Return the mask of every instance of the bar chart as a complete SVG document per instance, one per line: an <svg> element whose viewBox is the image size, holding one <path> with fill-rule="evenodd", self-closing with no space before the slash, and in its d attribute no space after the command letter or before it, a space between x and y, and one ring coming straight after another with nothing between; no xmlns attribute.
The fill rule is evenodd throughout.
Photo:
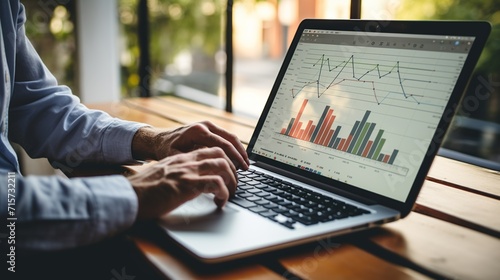
<svg viewBox="0 0 500 280"><path fill-rule="evenodd" d="M290 119L288 126L281 129L280 134L305 141L351 154L389 164L393 164L398 154L399 149L393 149L388 153L381 153L387 140L384 137L384 129L379 129L375 132L377 123L369 122L371 111L366 110L361 120L356 120L352 126L352 128L348 136L343 138L339 137L343 127L338 125L333 130L335 118L334 109L326 105L319 120L316 124L312 120L302 121L301 118L305 108L308 103L308 99L304 99L298 112L296 117Z"/></svg>

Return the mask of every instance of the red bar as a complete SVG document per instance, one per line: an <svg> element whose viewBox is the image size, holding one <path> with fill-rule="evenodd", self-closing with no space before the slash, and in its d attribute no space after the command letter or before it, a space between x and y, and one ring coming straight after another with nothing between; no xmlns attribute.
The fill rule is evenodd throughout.
<svg viewBox="0 0 500 280"><path fill-rule="evenodd" d="M383 158L383 162L386 163L387 163L390 157L389 155L385 155Z"/></svg>
<svg viewBox="0 0 500 280"><path fill-rule="evenodd" d="M365 149L364 150L362 154L362 157L366 157L373 143L373 141L371 140L369 141L368 142Z"/></svg>
<svg viewBox="0 0 500 280"><path fill-rule="evenodd" d="M314 142L315 144L319 144L320 143L323 136L323 134L327 127L327 123L328 123L333 112L333 109L329 109L325 118L323 121L323 124L322 124L317 136L316 137Z"/></svg>
<svg viewBox="0 0 500 280"><path fill-rule="evenodd" d="M313 133L316 127L315 125L312 125L309 131L306 136L306 140L309 141L311 140L312 133Z"/></svg>
<svg viewBox="0 0 500 280"><path fill-rule="evenodd" d="M300 109L295 119L295 121L290 131L290 136L295 137L292 135L294 135L296 128L300 120L300 118L306 105L308 101L309 100L305 99L302 104Z"/></svg>
<svg viewBox="0 0 500 280"><path fill-rule="evenodd" d="M300 131L302 124L302 122L299 122L296 127L295 132L296 133L290 135L293 136L291 137L298 138L298 135Z"/></svg>
<svg viewBox="0 0 500 280"><path fill-rule="evenodd" d="M297 136L298 139L301 139L304 133L304 129L300 129L300 130Z"/></svg>
<svg viewBox="0 0 500 280"><path fill-rule="evenodd" d="M329 141L330 141L332 136L333 136L334 130L330 129L324 140L322 141L321 145L326 146L328 145Z"/></svg>
<svg viewBox="0 0 500 280"><path fill-rule="evenodd" d="M331 130L327 133L326 134L326 130L322 138L324 139L320 140L320 144L324 146L327 146L329 142L330 141L333 134L333 130L329 129L331 128L334 121L336 117L337 116L332 115L328 120L328 122L326 128Z"/></svg>
<svg viewBox="0 0 500 280"><path fill-rule="evenodd" d="M338 146L337 145L337 150L344 150L342 149L344 144L346 140L347 139L342 138Z"/></svg>
<svg viewBox="0 0 500 280"><path fill-rule="evenodd" d="M353 136L354 135L349 135L345 144L343 148L342 147L342 151L346 151L350 144L352 140Z"/></svg>
<svg viewBox="0 0 500 280"><path fill-rule="evenodd" d="M284 135L286 131L286 128L282 128L281 132L280 133Z"/></svg>
<svg viewBox="0 0 500 280"><path fill-rule="evenodd" d="M310 128L311 130L312 122L311 120L309 121L308 122L305 129L304 128L304 133L300 139L303 140L310 140L308 139L307 138L307 133L308 135Z"/></svg>

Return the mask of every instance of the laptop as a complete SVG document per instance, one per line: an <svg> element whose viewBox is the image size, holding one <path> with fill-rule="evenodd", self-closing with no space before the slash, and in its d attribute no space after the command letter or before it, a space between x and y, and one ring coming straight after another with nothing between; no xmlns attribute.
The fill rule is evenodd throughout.
<svg viewBox="0 0 500 280"><path fill-rule="evenodd" d="M364 230L403 218L409 214L472 73L490 31L490 24L486 22L432 21L382 21L305 19L299 26L287 53L247 149L251 162L250 170L238 172L239 182L235 197L221 210L217 210L210 195L201 195L161 218L158 223L169 237L198 260L207 263L218 263L320 240L324 238Z"/></svg>

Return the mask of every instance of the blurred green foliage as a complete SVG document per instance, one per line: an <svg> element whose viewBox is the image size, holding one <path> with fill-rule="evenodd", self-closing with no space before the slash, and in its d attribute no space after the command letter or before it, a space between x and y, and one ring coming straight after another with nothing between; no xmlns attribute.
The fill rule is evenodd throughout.
<svg viewBox="0 0 500 280"><path fill-rule="evenodd" d="M201 0L197 1L185 0L148 0L149 12L150 36L151 75L153 79L165 73L165 67L173 63L175 58L182 52L189 52L213 58L215 52L222 47L222 16L225 10L226 1L220 0ZM138 0L119 0L119 12L123 38L125 42L124 57L127 59L122 59L122 85L125 91L130 92L138 83L137 71L139 52L137 34L137 6ZM199 62L199 67L204 64Z"/></svg>
<svg viewBox="0 0 500 280"><path fill-rule="evenodd" d="M25 25L26 34L42 59L46 65L57 79L60 84L66 85L73 89L75 94L78 95L77 86L78 84L76 72L76 41L74 29L75 15L74 7L75 2L73 0L67 1L51 1L50 3L37 0L23 0L22 3L25 7L26 13L26 20Z"/></svg>

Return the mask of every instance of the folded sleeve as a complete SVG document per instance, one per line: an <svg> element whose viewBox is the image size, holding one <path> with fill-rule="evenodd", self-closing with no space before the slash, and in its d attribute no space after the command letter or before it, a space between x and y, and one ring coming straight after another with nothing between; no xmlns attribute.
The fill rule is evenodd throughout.
<svg viewBox="0 0 500 280"><path fill-rule="evenodd" d="M25 251L50 251L66 249L84 245L94 243L112 236L130 227L136 219L138 208L137 198L130 184L126 178L118 175L99 177L69 179L57 176L16 176L14 182L7 172L2 171L0 178L2 182L10 182L0 189L0 213L1 219L15 221L16 227L16 247ZM13 197L16 201L6 200Z"/></svg>

